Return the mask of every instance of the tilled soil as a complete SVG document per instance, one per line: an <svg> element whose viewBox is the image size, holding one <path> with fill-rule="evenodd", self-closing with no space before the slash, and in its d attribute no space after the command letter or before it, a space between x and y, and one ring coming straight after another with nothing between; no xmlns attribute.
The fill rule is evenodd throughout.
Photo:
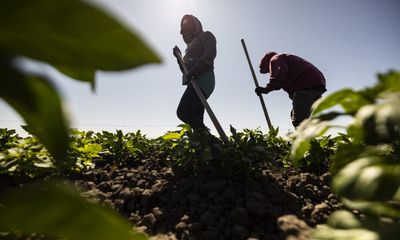
<svg viewBox="0 0 400 240"><path fill-rule="evenodd" d="M324 223L331 212L342 207L336 196L330 190L330 173L318 174L304 173L287 168L273 169L260 169L250 174L237 175L233 177L226 177L209 169L195 175L186 172L181 168L171 168L164 161L157 159L136 159L119 167L112 165L98 166L94 169L73 177L74 182L83 189L82 195L94 201L99 202L116 210L128 219L137 229L160 239L269 239L309 239L311 229L317 224Z"/></svg>

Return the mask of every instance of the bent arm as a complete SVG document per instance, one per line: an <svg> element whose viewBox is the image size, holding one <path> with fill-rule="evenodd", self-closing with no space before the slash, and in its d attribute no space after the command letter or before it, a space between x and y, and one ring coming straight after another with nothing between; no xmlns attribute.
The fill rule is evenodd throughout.
<svg viewBox="0 0 400 240"><path fill-rule="evenodd" d="M190 70L191 73L195 76L197 76L204 72L209 71L207 70L213 69L214 60L216 56L217 51L216 48L216 39L212 33L207 31L203 33L202 40L203 53L202 55Z"/></svg>
<svg viewBox="0 0 400 240"><path fill-rule="evenodd" d="M267 91L269 92L274 90L278 90L282 88L284 86L288 76L288 66L284 58L277 55L277 57L273 57L270 62L270 67L269 65L270 71L270 80L266 87Z"/></svg>

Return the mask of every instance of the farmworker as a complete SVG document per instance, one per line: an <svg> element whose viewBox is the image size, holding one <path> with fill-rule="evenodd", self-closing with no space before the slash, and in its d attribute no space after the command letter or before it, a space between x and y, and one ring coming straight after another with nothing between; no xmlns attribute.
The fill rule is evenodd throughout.
<svg viewBox="0 0 400 240"><path fill-rule="evenodd" d="M305 119L309 118L311 111L311 107L314 102L321 97L326 90L326 82L322 72L311 63L300 57L290 54L271 52L267 52L264 57L263 57L259 66L261 74L269 73L269 83L267 83L266 87L257 87L255 91L257 95L266 94L270 93L272 91L282 89L287 92L292 102L291 118L293 126L296 127Z"/></svg>
<svg viewBox="0 0 400 240"><path fill-rule="evenodd" d="M184 41L187 45L183 59L183 63L188 71L185 75L183 66L178 63L183 75L183 83L186 87L177 109L177 115L179 119L188 124L194 129L203 129L208 130L203 121L205 109L190 81L193 77L202 91L206 99L211 95L215 87L214 64L214 60L216 56L216 39L212 33L208 31L203 31L201 22L194 15L184 15L181 21L181 28L180 33L182 36ZM174 57L181 53L178 47L174 47L173 51Z"/></svg>

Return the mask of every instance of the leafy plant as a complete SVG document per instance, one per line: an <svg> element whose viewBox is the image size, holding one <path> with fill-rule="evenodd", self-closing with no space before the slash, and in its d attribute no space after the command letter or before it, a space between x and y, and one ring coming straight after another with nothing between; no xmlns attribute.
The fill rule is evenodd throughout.
<svg viewBox="0 0 400 240"><path fill-rule="evenodd" d="M96 69L107 70L121 70L135 67L150 62L159 62L158 57L133 33L103 12L86 2L75 0L35 0L23 0L19 1L1 1L0 6L0 14L2 18L0 25L0 96L18 112L29 126L32 134L38 137L54 157L60 161L65 160L68 143L68 125L63 111L58 93L48 79L43 76L33 76L24 72L15 65L17 57L22 56L48 63L72 78L89 82L94 86L94 73Z"/></svg>
<svg viewBox="0 0 400 240"><path fill-rule="evenodd" d="M206 131L194 131L187 125L181 125L182 130L168 133L161 138L169 145L171 150L169 154L173 163L177 166L183 166L195 174L203 170L212 169L221 174L232 176L245 173L249 173L258 169L263 165L268 165L274 167L278 166L279 164L283 165L289 151L289 143L285 140L277 136L278 129L271 131L269 135L265 135L258 129L254 130L244 129L243 132L237 132L235 128L231 127L231 131L232 135L229 139L229 143L224 143L210 134Z"/></svg>
<svg viewBox="0 0 400 240"><path fill-rule="evenodd" d="M93 159L99 157L99 154L102 150L102 146L95 142L95 138L93 137L94 133L93 131L84 132L76 129L70 129L70 136L68 156L69 161L64 161L62 168L71 171L81 171L82 169L86 169L94 167Z"/></svg>
<svg viewBox="0 0 400 240"><path fill-rule="evenodd" d="M160 62L159 58L134 34L104 12L85 1L73 0L22 0L18 1L0 1L0 14L2 18L0 25L0 97L19 113L28 125L29 132L35 136L45 148L39 147L34 137L29 140L33 142L23 143L22 147L29 146L28 152L18 146L13 150L5 140L0 155L1 170L9 173L18 168L25 167L25 163L32 164L37 167L52 168L52 162L46 152L50 153L58 166L68 165L70 159L67 160L68 140L68 124L58 92L49 79L41 74L28 74L16 64L19 56L47 63L73 79L89 82L94 89L95 84L94 77L95 70L122 70L139 66L147 63ZM67 217L77 216L71 213L73 209L82 209L79 205L70 203L74 202L50 193L37 196L35 191L16 194L14 208L1 208L2 230L16 227L23 231L38 231L51 234L60 234L73 239L109 239L115 237L119 239L136 239L123 228L118 227L119 222L103 221L103 226L96 227L91 223L93 219L100 220L94 215L83 215L75 224L58 226L54 224L65 221ZM79 147L74 149L92 158L98 149L96 145L86 145L87 149ZM36 209L44 210L44 207L53 211L43 211L44 217L39 221L26 216L32 212L39 213ZM103 217L108 214L99 210L92 210ZM69 206L61 211L54 211L62 206ZM34 150L35 154L22 155ZM74 222L69 217L68 222Z"/></svg>
<svg viewBox="0 0 400 240"><path fill-rule="evenodd" d="M273 167L277 167L279 158L273 158L284 155L285 150L289 150L281 147L285 146L281 144L285 141L283 141L277 137L278 129L269 132L271 136L267 137L258 129L254 130L244 129L243 132L238 132L232 126L231 128L232 135L230 138L230 142L225 147L219 159L222 163L222 168L230 175L234 175L240 173L252 172L257 170L262 166L268 165ZM279 152L275 152L275 151L279 145L280 151Z"/></svg>
<svg viewBox="0 0 400 240"><path fill-rule="evenodd" d="M16 189L3 193L0 198L0 232L6 232L13 228L21 231L26 234L34 232L37 234L44 235L53 239L71 239L82 240L93 239L104 240L109 239L132 240L142 240L149 239L144 234L136 233L131 230L130 224L114 213L107 209L89 202L78 195L68 184L57 181L49 181L42 183L31 183L21 189Z"/></svg>
<svg viewBox="0 0 400 240"><path fill-rule="evenodd" d="M179 167L183 167L189 171L193 172L193 173L204 167L209 165L210 160L214 159L211 148L212 147L215 149L221 147L221 142L217 139L205 131L191 129L189 125L185 124L182 124L177 127L181 127L180 131L169 132L163 136L161 138L167 146L166 148L168 153L174 165ZM211 146L211 140L214 140L214 146Z"/></svg>
<svg viewBox="0 0 400 240"><path fill-rule="evenodd" d="M140 130L135 133L131 133L123 134L122 130L117 130L115 134L107 131L103 131L95 134L95 142L101 145L103 149L101 153L100 153L103 158L105 157L112 160L116 164L118 165L126 162L133 157L140 156L144 156L148 152L151 147L154 147L152 141L148 139L143 135L141 134Z"/></svg>
<svg viewBox="0 0 400 240"><path fill-rule="evenodd" d="M13 176L19 178L33 178L45 175L50 175L57 171L55 166L48 152L39 141L35 137L19 138L15 137L11 143L11 141L7 144L7 148L0 152L0 174L4 174Z"/></svg>
<svg viewBox="0 0 400 240"><path fill-rule="evenodd" d="M314 239L395 239L398 235L400 211L398 207L400 200L400 151L399 147L400 137L400 113L399 109L400 99L400 72L391 71L386 74L377 75L379 81L375 86L357 91L347 89L334 93L327 97L322 99L314 105L313 118L302 123L292 148L292 155L295 162L310 153L311 143L328 129L334 127L329 121L339 116L346 115L351 116L354 120L346 128L348 134L342 134L336 141L336 150L331 168L333 176L332 185L333 190L340 196L347 207L357 210L363 213L365 217L361 220L356 219L357 224L346 225L350 213L342 214L334 212L327 226L319 227L314 235ZM388 226L383 226L378 219L382 217L392 218L392 223ZM336 105L340 105L344 112L325 111Z"/></svg>
<svg viewBox="0 0 400 240"><path fill-rule="evenodd" d="M18 135L17 135L15 130L11 130L4 128L0 128L0 151L3 151L11 147L9 146L18 139L19 139Z"/></svg>

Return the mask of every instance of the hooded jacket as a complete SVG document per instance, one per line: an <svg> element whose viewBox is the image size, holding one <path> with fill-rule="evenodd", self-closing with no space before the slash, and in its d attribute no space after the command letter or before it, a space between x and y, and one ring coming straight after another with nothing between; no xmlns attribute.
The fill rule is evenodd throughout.
<svg viewBox="0 0 400 240"><path fill-rule="evenodd" d="M208 31L204 31L200 22L197 18L191 15L185 15L182 20L191 21L195 26L194 39L189 43L188 43L183 60L186 67L192 74L194 76L198 76L203 73L214 69L214 60L216 56L216 39L212 33Z"/></svg>
<svg viewBox="0 0 400 240"><path fill-rule="evenodd" d="M313 88L314 89L319 89L326 92L326 82L324 77L321 71L312 64L304 59L294 55L286 54L276 54L270 57L269 66L270 80L266 87L268 91L277 90L282 89L288 93L291 99L295 91Z"/></svg>

